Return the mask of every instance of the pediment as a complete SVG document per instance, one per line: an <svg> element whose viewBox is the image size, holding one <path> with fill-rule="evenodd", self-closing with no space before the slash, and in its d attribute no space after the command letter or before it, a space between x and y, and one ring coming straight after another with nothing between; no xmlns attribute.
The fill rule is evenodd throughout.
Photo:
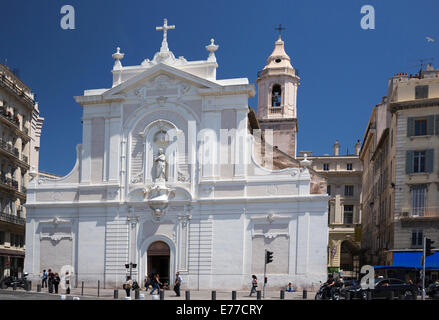
<svg viewBox="0 0 439 320"><path fill-rule="evenodd" d="M158 97L181 96L201 88L205 89L212 88L217 88L221 86L216 83L164 64L159 64L150 68L117 86L104 93L104 98L109 98L120 95L127 97L136 98L144 100L148 97Z"/></svg>

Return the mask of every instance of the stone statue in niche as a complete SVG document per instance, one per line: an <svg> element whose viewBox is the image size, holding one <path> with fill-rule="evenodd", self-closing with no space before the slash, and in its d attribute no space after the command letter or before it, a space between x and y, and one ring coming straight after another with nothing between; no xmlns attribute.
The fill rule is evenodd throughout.
<svg viewBox="0 0 439 320"><path fill-rule="evenodd" d="M155 175L155 179L154 181L158 182L162 182L167 181L167 164L166 157L162 148L160 148L159 147L157 156L154 160L154 164L155 168L154 169Z"/></svg>

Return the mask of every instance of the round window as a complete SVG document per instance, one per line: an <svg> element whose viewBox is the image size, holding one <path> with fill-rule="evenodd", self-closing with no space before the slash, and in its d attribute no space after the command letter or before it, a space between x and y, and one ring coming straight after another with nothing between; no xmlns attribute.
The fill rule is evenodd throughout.
<svg viewBox="0 0 439 320"><path fill-rule="evenodd" d="M281 61L281 59L276 59L275 61L276 63L280 63Z"/></svg>

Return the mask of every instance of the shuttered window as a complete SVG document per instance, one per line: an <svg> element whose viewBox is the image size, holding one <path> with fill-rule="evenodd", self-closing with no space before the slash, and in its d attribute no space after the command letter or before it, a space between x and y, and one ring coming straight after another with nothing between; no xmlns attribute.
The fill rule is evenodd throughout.
<svg viewBox="0 0 439 320"><path fill-rule="evenodd" d="M424 85L422 86L416 86L415 89L415 99L424 99L428 98L428 91L429 87L428 85Z"/></svg>
<svg viewBox="0 0 439 320"><path fill-rule="evenodd" d="M429 173L433 172L434 166L433 168L434 162L434 149L427 150L419 151L408 150L406 153L406 174L417 173Z"/></svg>
<svg viewBox="0 0 439 320"><path fill-rule="evenodd" d="M423 117L409 117L407 120L407 137L418 136L433 135L435 131L434 132L435 122L435 117L436 116L432 115L431 116ZM436 120L437 124L438 120Z"/></svg>
<svg viewBox="0 0 439 320"><path fill-rule="evenodd" d="M411 187L412 207L412 215L415 216L424 216L426 201L426 196L427 186L425 185L415 185Z"/></svg>

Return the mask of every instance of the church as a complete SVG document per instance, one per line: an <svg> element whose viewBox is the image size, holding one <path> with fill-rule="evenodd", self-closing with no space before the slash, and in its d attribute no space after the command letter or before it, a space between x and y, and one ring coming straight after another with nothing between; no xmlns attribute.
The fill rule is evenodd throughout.
<svg viewBox="0 0 439 320"><path fill-rule="evenodd" d="M248 289L253 273L263 282L265 250L273 251L273 262L267 265L268 288L284 287L289 281L299 288L308 288L326 280L328 233L326 181L310 168L311 162L306 157L300 162L296 160L297 106L297 91L300 81L284 48L280 35L264 69L258 75L258 113L249 107L248 100L256 94L255 86L246 78L220 79L216 78L218 46L213 39L206 47L207 60L191 61L175 56L168 46L168 32L176 27L165 23L156 29L164 33L161 48L153 57L133 66L122 66L124 55L118 47L113 55L112 88L85 90L83 95L74 98L83 109L83 141L77 148L77 162L69 174L61 178L49 178L32 171L27 194L26 248L25 269L31 279L37 279L44 268L60 273L67 268L73 270L73 285L97 286L98 279L102 288L121 287L129 273L142 284L146 274L158 272L162 281L173 283L176 271L183 277L183 289Z"/></svg>

